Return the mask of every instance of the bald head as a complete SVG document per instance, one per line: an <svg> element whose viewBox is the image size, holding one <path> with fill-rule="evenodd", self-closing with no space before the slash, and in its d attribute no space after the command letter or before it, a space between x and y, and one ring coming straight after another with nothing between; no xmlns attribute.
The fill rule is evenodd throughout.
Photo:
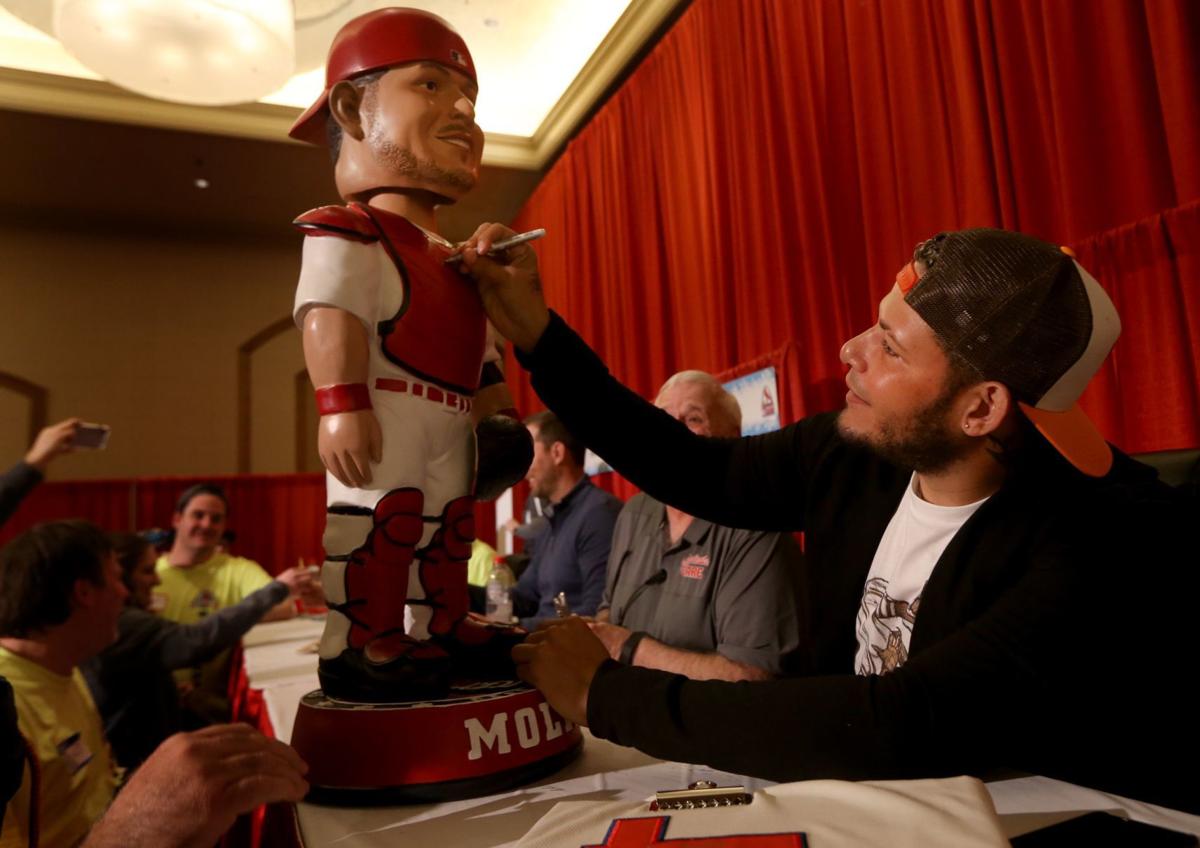
<svg viewBox="0 0 1200 848"><path fill-rule="evenodd" d="M703 371L690 370L677 373L669 378L660 389L654 404L683 423L693 432L699 435L729 438L735 438L741 435L741 410L735 398L711 375Z"/></svg>

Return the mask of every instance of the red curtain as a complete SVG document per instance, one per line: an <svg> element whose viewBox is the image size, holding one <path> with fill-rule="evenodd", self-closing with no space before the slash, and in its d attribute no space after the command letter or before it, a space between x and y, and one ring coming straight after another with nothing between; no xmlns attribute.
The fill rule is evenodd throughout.
<svg viewBox="0 0 1200 848"><path fill-rule="evenodd" d="M1076 245L1078 257L1108 288L1124 324L1121 340L1080 402L1087 412L1105 425L1106 436L1129 452L1136 453L1200 445L1200 201L1099 234Z"/></svg>
<svg viewBox="0 0 1200 848"><path fill-rule="evenodd" d="M86 518L107 531L137 531L154 527L171 528L176 500L184 490L195 483L214 482L223 488L229 500L228 527L237 534L230 551L258 562L274 575L302 560L314 564L323 561L322 537L325 514L325 480L323 474L282 474L205 477L140 478L100 481L64 481L43 483L37 487L0 531L0 545L38 522L71 518ZM482 503L476 505L477 536L490 544L495 545L494 504Z"/></svg>
<svg viewBox="0 0 1200 848"><path fill-rule="evenodd" d="M22 502L14 514L0 528L0 545L6 543L21 532L35 524L50 520L81 519L88 520L106 530L127 530L132 527L133 499L128 480L96 480L92 481L42 483L37 486Z"/></svg>
<svg viewBox="0 0 1200 848"><path fill-rule="evenodd" d="M544 225L550 236L538 244L547 299L594 345L619 377L645 396L681 367L719 371L795 340L795 409L804 414L841 404L839 345L874 320L875 307L917 242L940 230L985 225L1015 229L1079 248L1125 312L1125 331L1108 369L1098 377L1086 404L1107 436L1130 451L1196 446L1200 317L1194 203L1200 193L1200 5L1189 0L908 0L693 0L690 7L563 153L513 223L519 230ZM538 406L523 374L509 367L522 409Z"/></svg>

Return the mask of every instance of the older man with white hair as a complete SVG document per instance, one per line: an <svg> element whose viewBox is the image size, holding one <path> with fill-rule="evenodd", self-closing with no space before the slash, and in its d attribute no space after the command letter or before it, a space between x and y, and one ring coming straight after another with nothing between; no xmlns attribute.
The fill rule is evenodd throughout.
<svg viewBox="0 0 1200 848"><path fill-rule="evenodd" d="M694 679L761 680L789 671L794 665L800 626L800 549L790 534L733 529L695 517L640 493L626 504L617 520L609 561L605 593L593 628L613 658L622 662L682 674ZM735 398L709 373L691 370L675 374L662 385L655 403L699 435L733 439L741 435L741 411Z"/></svg>

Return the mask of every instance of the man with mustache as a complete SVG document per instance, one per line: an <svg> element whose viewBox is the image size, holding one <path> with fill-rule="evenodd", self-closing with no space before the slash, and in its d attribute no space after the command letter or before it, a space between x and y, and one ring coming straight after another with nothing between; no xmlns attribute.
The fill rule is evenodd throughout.
<svg viewBox="0 0 1200 848"><path fill-rule="evenodd" d="M466 44L444 19L416 9L387 8L359 16L340 29L329 52L324 93L292 128L291 137L330 147L338 190L348 205L313 209L295 221L307 236L294 310L320 415L318 447L327 475L328 507L322 579L330 613L320 645L319 677L326 696L349 701L390 701L439 696L452 675L506 660L512 633L468 617L466 566L474 536L472 495L492 494L521 478L532 450L515 413L487 417L511 405L477 292L471 283L443 263L454 247L436 234L435 207L461 198L478 180L484 134L475 122L476 71ZM498 430L507 448L492 452L482 438ZM511 467L493 475L488 457L508 457ZM475 426L481 422L480 479L476 479Z"/></svg>
<svg viewBox="0 0 1200 848"><path fill-rule="evenodd" d="M581 619L540 630L513 651L522 678L538 686L562 716L589 726L594 734L656 755L774 779L930 777L1016 767L1196 811L1200 794L1194 763L1199 751L1185 683L1194 636L1188 626L1197 570L1171 544L1184 526L1194 526L1194 507L1154 479L1154 472L1111 449L1075 403L1117 339L1120 324L1111 300L1069 251L1017 233L982 228L942 233L918 245L879 305L877 321L841 348L849 388L843 411L803 419L775 433L740 439L700 438L626 389L542 299L533 251L513 250L502 262L480 255L507 231L487 224L471 238L464 256L496 328L514 342L541 398L587 443L637 486L691 514L733 526L806 533L805 579L812 619L801 622L809 666L800 678L752 683L700 681L616 663Z"/></svg>

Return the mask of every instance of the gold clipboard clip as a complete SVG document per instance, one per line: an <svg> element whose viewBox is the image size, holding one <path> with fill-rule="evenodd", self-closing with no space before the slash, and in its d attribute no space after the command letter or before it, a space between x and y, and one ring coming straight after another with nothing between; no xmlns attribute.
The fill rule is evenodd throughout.
<svg viewBox="0 0 1200 848"><path fill-rule="evenodd" d="M731 787L719 787L713 781L702 780L691 784L684 790L658 791L649 806L650 811L712 808L751 804L754 797L741 786Z"/></svg>

